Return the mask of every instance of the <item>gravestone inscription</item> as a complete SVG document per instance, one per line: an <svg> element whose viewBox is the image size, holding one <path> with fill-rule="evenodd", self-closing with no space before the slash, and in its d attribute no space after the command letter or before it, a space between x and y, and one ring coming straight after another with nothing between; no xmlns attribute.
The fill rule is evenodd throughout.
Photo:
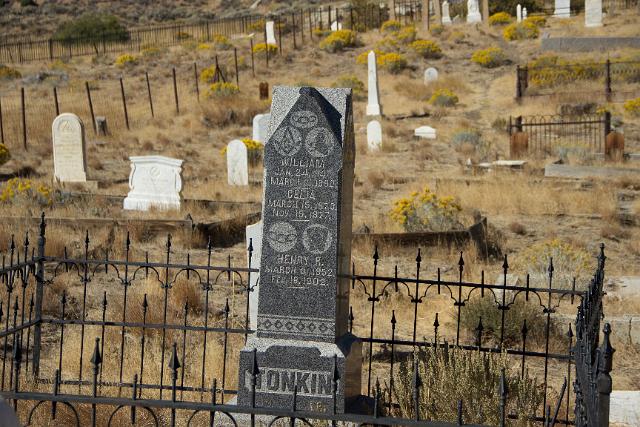
<svg viewBox="0 0 640 427"><path fill-rule="evenodd" d="M297 386L297 405L300 410L331 411L343 412L350 399L359 395L361 384L361 342L348 332L348 310L349 280L342 276L349 273L350 265L353 183L355 152L351 89L328 89L276 87L273 94L270 129L264 152L264 194L262 219L263 235L256 335L249 338L240 356L238 404L249 405L255 387L255 405L264 407L289 408L294 390Z"/></svg>
<svg viewBox="0 0 640 427"><path fill-rule="evenodd" d="M63 113L56 117L52 124L53 153L54 163L54 177L57 182L86 182L86 154L84 126L79 117L71 113Z"/></svg>

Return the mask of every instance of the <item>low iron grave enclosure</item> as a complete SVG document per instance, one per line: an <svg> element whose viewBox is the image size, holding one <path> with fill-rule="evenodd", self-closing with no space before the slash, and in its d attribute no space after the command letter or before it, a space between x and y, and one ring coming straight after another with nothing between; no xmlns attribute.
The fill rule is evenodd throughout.
<svg viewBox="0 0 640 427"><path fill-rule="evenodd" d="M605 256L603 247L598 255L594 275L585 290L557 287L551 262L547 278L539 282L528 277L524 286L511 285L507 278L511 273L506 256L499 284L468 279L462 254L449 273L425 270L426 254L417 253L412 271L403 272L386 264L384 254L376 248L371 265L355 266L346 277L352 290L348 328L363 341L362 391L371 398L373 415L341 414L331 410L319 413L296 408L298 389L290 395L290 403L280 408L262 408L254 405L234 406L228 400L236 395L237 355L246 339L254 333L249 327L249 294L257 290L247 285L258 270L252 267L253 245L248 245L245 268L212 247L190 254L175 247L169 236L164 249L151 256L123 237L122 247L104 251L94 248L89 234L77 238L83 244L69 257L53 257L46 254L46 223L44 216L39 227L21 241L12 239L2 260L0 309L0 393L18 412L24 424L39 425L52 417L62 425L113 425L119 418L143 425L211 425L222 422L250 425L258 414L267 414L309 425L306 420L350 421L370 425L464 425L469 402L458 402L459 417L450 424L432 421L436 415L420 411L409 419L393 417L397 399L376 383L391 385L399 380L399 365L410 362L415 349L450 345L484 353L499 353L502 347L521 372L536 367L545 392L544 409L528 415L541 423L586 426L607 426L613 348L609 342L610 327L604 326L604 341L600 341ZM483 295L491 299L501 319L491 339L480 321L474 334L466 333L460 322L471 301ZM520 338L507 343L504 334L509 308L526 301L535 305L545 320L541 332L523 324ZM509 389L495 390L500 396L500 425L510 425ZM433 301L445 297L453 314L450 323L431 308ZM557 310L568 307L577 311L575 325L563 324L557 317ZM564 343L554 345L550 337L555 324L565 332ZM424 392L419 378L412 378L415 403ZM559 384L552 375L565 376L567 387L558 395ZM327 386L334 396L341 378L333 377ZM247 373L255 385L261 366ZM530 338L535 331L543 337L536 346ZM195 299L181 298L187 288L192 289Z"/></svg>

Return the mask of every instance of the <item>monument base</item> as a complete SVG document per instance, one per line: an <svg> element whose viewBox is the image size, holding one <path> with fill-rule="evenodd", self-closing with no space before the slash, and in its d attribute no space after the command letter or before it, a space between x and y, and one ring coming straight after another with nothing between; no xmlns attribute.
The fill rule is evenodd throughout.
<svg viewBox="0 0 640 427"><path fill-rule="evenodd" d="M337 343L310 342L254 337L249 338L240 355L240 363L238 387L238 404L242 406L251 406L252 392L251 373L256 366L258 372L255 385L255 407L262 407L292 409L294 389L297 388L296 406L299 411L332 412L334 403L332 390L335 386L335 412L344 413L346 407L359 396L361 391L362 359L362 342L352 334L347 333L338 339Z"/></svg>
<svg viewBox="0 0 640 427"><path fill-rule="evenodd" d="M474 13L476 14L471 14L467 16L467 23L473 23L482 22L482 18L480 14L478 13Z"/></svg>
<svg viewBox="0 0 640 427"><path fill-rule="evenodd" d="M156 197L152 199L133 195L128 195L123 202L123 209L128 210L147 211L153 207L162 210L180 210L180 200L171 198L160 198Z"/></svg>

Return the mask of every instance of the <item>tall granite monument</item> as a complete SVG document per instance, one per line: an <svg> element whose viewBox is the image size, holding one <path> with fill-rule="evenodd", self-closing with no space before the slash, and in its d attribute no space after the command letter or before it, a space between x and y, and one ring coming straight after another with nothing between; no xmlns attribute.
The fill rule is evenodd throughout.
<svg viewBox="0 0 640 427"><path fill-rule="evenodd" d="M293 393L297 388L297 409L327 412L343 412L351 399L361 394L362 342L348 332L349 280L340 276L349 273L351 252L352 200L355 152L351 89L340 89L276 87L273 93L270 127L264 154L263 240L261 250L260 283L256 333L249 338L240 356L238 405L250 407L255 387L255 406L274 408L291 408Z"/></svg>

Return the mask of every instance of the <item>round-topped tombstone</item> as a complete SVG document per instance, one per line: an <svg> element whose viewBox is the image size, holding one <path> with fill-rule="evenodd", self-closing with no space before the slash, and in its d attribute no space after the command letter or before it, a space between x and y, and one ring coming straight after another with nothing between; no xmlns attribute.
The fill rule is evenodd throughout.
<svg viewBox="0 0 640 427"><path fill-rule="evenodd" d="M424 83L427 84L431 82L436 81L438 78L438 72L435 68L431 67L430 67L425 70L424 75Z"/></svg>

